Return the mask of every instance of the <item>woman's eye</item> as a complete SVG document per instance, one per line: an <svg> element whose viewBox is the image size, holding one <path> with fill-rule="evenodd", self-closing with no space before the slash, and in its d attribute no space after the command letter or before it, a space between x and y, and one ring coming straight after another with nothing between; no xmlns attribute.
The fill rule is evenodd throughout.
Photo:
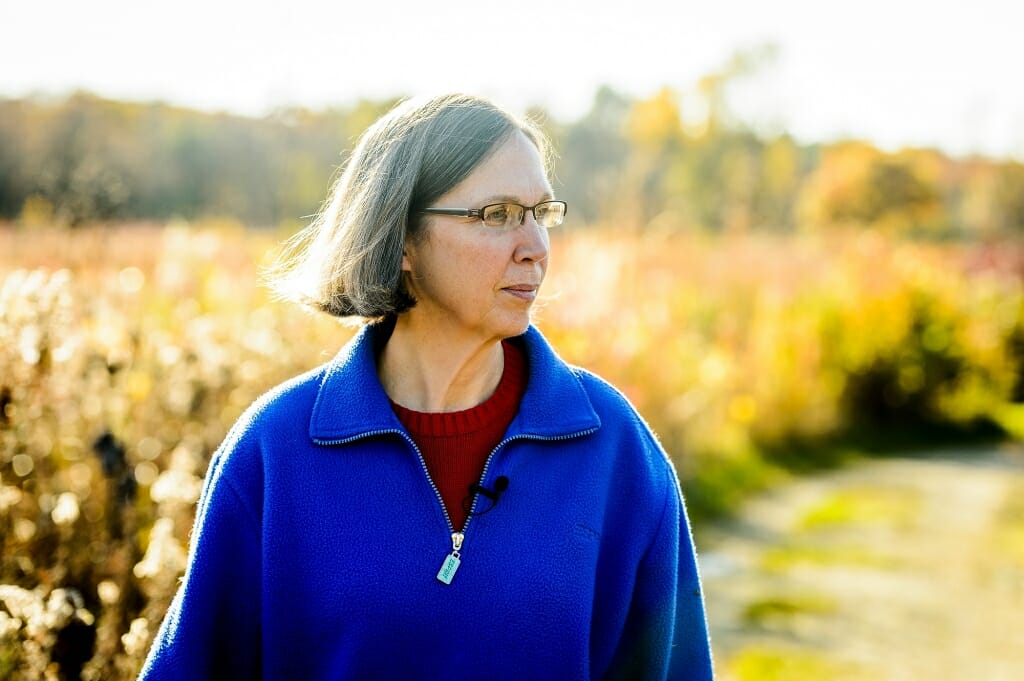
<svg viewBox="0 0 1024 681"><path fill-rule="evenodd" d="M492 224L504 224L508 215L508 209L504 206L496 206L498 207L488 208L485 213L484 218L485 222Z"/></svg>

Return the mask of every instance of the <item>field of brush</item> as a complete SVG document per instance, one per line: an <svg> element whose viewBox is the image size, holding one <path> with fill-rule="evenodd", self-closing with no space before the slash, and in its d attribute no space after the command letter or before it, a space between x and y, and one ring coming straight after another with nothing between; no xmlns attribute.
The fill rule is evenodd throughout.
<svg viewBox="0 0 1024 681"><path fill-rule="evenodd" d="M184 566L194 506L210 455L243 409L270 386L330 359L353 329L271 299L258 278L285 234L227 225L175 223L67 230L0 228L0 679L134 679ZM536 315L537 324L566 359L595 371L623 390L658 434L677 465L696 525L735 511L752 491L771 486L789 475L892 449L1024 437L1024 245L1010 241L981 244L897 241L870 231L799 236L707 236L656 232L628 234L596 229L553 234L552 262Z"/></svg>

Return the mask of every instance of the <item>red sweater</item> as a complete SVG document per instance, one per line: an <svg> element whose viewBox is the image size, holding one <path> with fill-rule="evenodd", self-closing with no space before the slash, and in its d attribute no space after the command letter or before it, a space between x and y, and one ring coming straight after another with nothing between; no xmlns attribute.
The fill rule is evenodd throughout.
<svg viewBox="0 0 1024 681"><path fill-rule="evenodd" d="M463 411L434 413L413 411L391 401L394 411L421 451L431 478L437 487L456 531L461 531L467 516L462 503L469 493L469 486L480 480L487 458L503 437L516 413L527 383L527 367L523 350L514 342L505 339L502 344L504 352L504 371L495 392L481 404Z"/></svg>

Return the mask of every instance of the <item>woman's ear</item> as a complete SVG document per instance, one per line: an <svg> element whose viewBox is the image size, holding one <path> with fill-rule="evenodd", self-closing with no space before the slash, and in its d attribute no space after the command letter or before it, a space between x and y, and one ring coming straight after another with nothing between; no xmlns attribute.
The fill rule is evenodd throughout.
<svg viewBox="0 0 1024 681"><path fill-rule="evenodd" d="M412 272L411 260L409 256L409 249L407 245L403 250L401 265L401 270L405 272Z"/></svg>

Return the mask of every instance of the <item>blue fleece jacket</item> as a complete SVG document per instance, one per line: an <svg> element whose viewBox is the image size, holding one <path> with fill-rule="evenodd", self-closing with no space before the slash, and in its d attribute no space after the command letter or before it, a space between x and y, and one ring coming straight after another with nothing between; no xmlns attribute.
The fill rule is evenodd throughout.
<svg viewBox="0 0 1024 681"><path fill-rule="evenodd" d="M710 649L694 549L675 471L653 434L622 394L594 375L563 363L534 326L522 336L530 374L518 414L486 463L481 484L490 489L501 475L509 484L492 511L468 518L459 550L453 549L453 529L419 453L393 412L376 374L374 344L379 328L368 325L327 364L278 386L255 402L237 422L211 461L193 528L188 568L150 651L141 679L426 679L435 680L712 679Z"/></svg>

